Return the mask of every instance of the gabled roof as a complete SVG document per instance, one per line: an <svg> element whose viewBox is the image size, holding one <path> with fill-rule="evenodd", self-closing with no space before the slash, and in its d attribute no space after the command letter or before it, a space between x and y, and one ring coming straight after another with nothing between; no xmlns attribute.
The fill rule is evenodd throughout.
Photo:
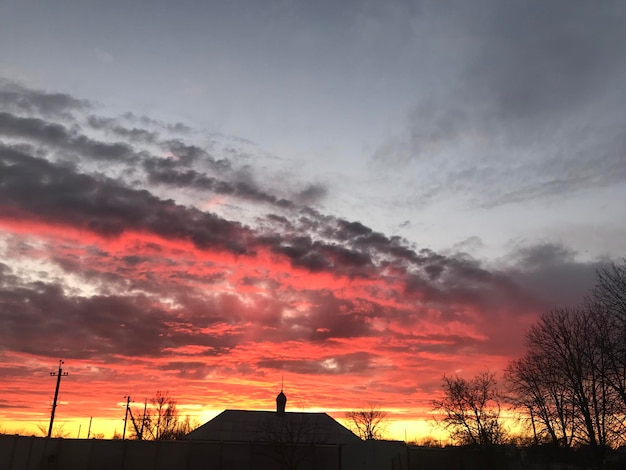
<svg viewBox="0 0 626 470"><path fill-rule="evenodd" d="M232 442L266 442L336 444L360 441L360 438L325 413L286 412L278 413L271 411L225 410L213 419L188 434L185 438L191 440Z"/></svg>

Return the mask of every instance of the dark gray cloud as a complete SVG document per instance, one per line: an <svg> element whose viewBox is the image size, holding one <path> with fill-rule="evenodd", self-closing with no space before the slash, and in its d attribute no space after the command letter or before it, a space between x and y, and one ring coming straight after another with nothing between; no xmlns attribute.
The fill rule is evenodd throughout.
<svg viewBox="0 0 626 470"><path fill-rule="evenodd" d="M190 360L191 361L175 361L169 362L165 365L156 367L157 369L167 371L177 371L177 375L182 378L187 379L204 380L209 373L215 369L213 366L208 366L204 363Z"/></svg>
<svg viewBox="0 0 626 470"><path fill-rule="evenodd" d="M72 112L77 111L83 111L90 108L90 104L85 100L81 100L64 93L52 93L41 90L35 90L24 87L16 83L5 80L0 77L0 104L3 111L16 112L22 112L32 114L41 115L45 117L61 117L66 118L70 117Z"/></svg>
<svg viewBox="0 0 626 470"><path fill-rule="evenodd" d="M157 198L145 190L134 190L105 177L97 177L77 172L72 167L57 165L31 155L22 148L0 145L0 196L6 202L0 209L1 216L13 218L32 218L50 223L71 226L109 237L118 236L126 231L146 231L166 238L191 241L201 249L223 249L236 253L253 253L258 243L263 243L277 253L285 254L296 265L315 271L326 270L357 274L372 263L367 254L332 244L314 241L308 236L285 237L278 234L271 236L253 235L252 231L239 223L225 220L216 215Z"/></svg>
<svg viewBox="0 0 626 470"><path fill-rule="evenodd" d="M115 362L118 354L131 357L161 357L174 348L192 345L202 346L203 355L219 354L236 345L237 333L209 335L201 330L222 321L222 317L207 312L218 310L206 304L200 310L190 302L186 302L185 318L180 318L179 313L143 294L134 293L132 289L117 289L116 294L86 297L74 295L61 284L26 281L15 275L7 265L0 264L0 338L4 349L49 357L88 358Z"/></svg>
<svg viewBox="0 0 626 470"><path fill-rule="evenodd" d="M537 297L540 301L543 310L547 310L560 307L573 307L582 305L584 300L590 293L589 289L594 283L597 269L606 264L607 260L601 260L585 263L577 261L575 252L560 244L550 243L545 243L536 245L517 247L511 254L509 260L511 266L506 271L508 276L524 289Z"/></svg>
<svg viewBox="0 0 626 470"><path fill-rule="evenodd" d="M300 374L319 374L323 375L328 374L356 374L365 372L371 369L371 360L377 356L364 352L347 354L334 356L329 356L313 359L300 360L288 359L263 359L257 362L256 366L260 368L278 369L288 372Z"/></svg>
<svg viewBox="0 0 626 470"><path fill-rule="evenodd" d="M132 142L140 142L152 144L157 142L159 136L158 132L135 127L129 129L121 125L117 119L92 115L87 118L87 122L93 129L104 130L119 138L126 139Z"/></svg>
<svg viewBox="0 0 626 470"><path fill-rule="evenodd" d="M294 265L305 267L313 271L330 270L356 274L372 263L367 254L339 246L315 241L307 236L286 237L280 235L251 238L253 232L236 222L227 221L213 214L178 205L171 201L162 200L152 195L148 191L131 189L108 178L91 176L77 172L71 167L53 164L46 160L34 157L18 147L0 146L0 164L3 171L0 176L0 195L6 203L0 208L0 213L6 217L31 217L50 223L67 225L111 237L117 236L128 230L147 231L168 238L191 241L200 248L225 249L237 253L254 252L256 244L261 242L271 247L273 251L288 256Z"/></svg>
<svg viewBox="0 0 626 470"><path fill-rule="evenodd" d="M292 207L293 203L282 198L278 198L259 189L256 185L245 182L233 182L210 176L194 170L186 170L182 171L171 168L167 168L170 164L166 159L151 159L144 161L144 168L146 169L149 183L154 184L164 184L179 188L191 188L222 195L234 196L245 200L249 200L260 203L266 203L282 207Z"/></svg>
<svg viewBox="0 0 626 470"><path fill-rule="evenodd" d="M188 165L195 161L201 161L206 164L207 164L213 169L223 171L231 169L231 162L227 159L216 159L212 156L206 150L195 145L189 145L177 139L170 139L160 143L161 148L173 154L177 160L185 165Z"/></svg>
<svg viewBox="0 0 626 470"><path fill-rule="evenodd" d="M177 205L172 201L161 200L144 190L136 190L125 187L107 178L98 178L75 172L69 167L55 165L45 160L34 157L13 147L0 146L0 196L6 202L0 209L0 213L5 217L34 217L50 223L65 224L106 236L116 236L127 230L149 231L165 237L191 241L200 247L220 247L237 252L244 252L248 250L244 241L246 229L236 222L228 222L212 214Z"/></svg>
<svg viewBox="0 0 626 470"><path fill-rule="evenodd" d="M192 189L209 193L230 196L248 201L265 203L284 208L292 207L295 203L261 188L253 178L249 169L236 160L241 159L236 149L229 148L227 157L215 158L209 150L183 141L178 137L161 137L162 133L178 132L184 134L190 130L182 125L169 126L154 120L127 115L121 118L112 118L93 115L86 116L84 124L86 128L101 131L117 140L112 141L98 140L87 135L74 118L71 127L64 123L62 117L66 109L85 111L87 106L67 95L50 95L42 91L30 90L16 86L3 86L0 82L0 91L5 92L22 105L15 113L0 111L0 137L31 143L37 147L37 153L45 152L60 160L80 162L92 161L117 164L123 176L140 177L137 170L141 168L146 172L146 185L160 184L180 189ZM321 186L310 185L292 196L301 204L305 201L313 202L322 198L325 193ZM156 156L145 149L146 144L161 149L167 156ZM126 127L125 121L135 122L158 130L137 127ZM47 103L47 101L58 102L57 106L50 105L41 110L40 102ZM26 108L33 109L37 115L19 115Z"/></svg>
<svg viewBox="0 0 626 470"><path fill-rule="evenodd" d="M302 205L312 205L317 203L324 199L327 196L328 192L327 188L323 185L319 184L311 184L295 195L295 198L298 203Z"/></svg>
<svg viewBox="0 0 626 470"><path fill-rule="evenodd" d="M123 114L123 118L129 122L138 124L147 127L160 129L180 135L185 135L191 133L192 129L188 126L180 122L172 124L158 120L145 116L138 116L131 112L127 112Z"/></svg>
<svg viewBox="0 0 626 470"><path fill-rule="evenodd" d="M134 156L134 152L131 146L123 142L107 143L96 141L69 129L61 124L48 122L39 118L28 118L17 116L0 111L0 134L6 137L23 139L41 145L50 146L63 151L68 151L83 158L91 158L113 162L120 161L130 161Z"/></svg>
<svg viewBox="0 0 626 470"><path fill-rule="evenodd" d="M164 335L168 330L166 325L167 315L162 311L158 312L147 298L92 297L86 299L65 296L62 286L39 283L16 285L2 279L0 285L2 336L3 347L11 350L44 356L82 358L111 356L118 353L130 356L153 356L161 353L169 340Z"/></svg>

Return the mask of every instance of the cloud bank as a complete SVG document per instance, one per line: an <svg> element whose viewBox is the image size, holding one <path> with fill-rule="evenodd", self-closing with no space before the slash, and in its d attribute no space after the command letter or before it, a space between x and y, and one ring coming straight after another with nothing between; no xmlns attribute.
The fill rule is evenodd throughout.
<svg viewBox="0 0 626 470"><path fill-rule="evenodd" d="M92 104L68 95L27 88L7 81L0 86L0 300L0 377L12 384L0 399L0 408L11 407L10 420L40 420L52 386L43 379L60 357L71 371L64 415L84 418L85 409L97 416L116 416L116 404L124 394L150 396L156 389L169 389L184 406L269 408L281 376L303 405L341 410L365 401L410 413L426 408L444 373L498 369L521 350L523 330L552 302L577 302L593 277L594 265L577 263L566 247L547 245L521 248L497 270L461 253L437 253L401 238L377 232L362 222L329 215L315 205L329 193L324 184L293 180L287 185L253 165L249 150L181 125L128 115L112 118L98 115Z"/></svg>

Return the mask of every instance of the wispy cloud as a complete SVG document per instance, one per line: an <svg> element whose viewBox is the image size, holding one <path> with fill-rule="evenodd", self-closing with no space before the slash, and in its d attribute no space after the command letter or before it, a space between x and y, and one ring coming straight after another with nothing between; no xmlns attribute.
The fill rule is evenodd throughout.
<svg viewBox="0 0 626 470"><path fill-rule="evenodd" d="M385 165L400 164L411 169L421 186L414 197L424 205L451 195L463 195L472 205L488 207L540 198L561 197L590 188L625 183L626 173L623 163L626 121L626 92L622 84L626 78L626 57L620 45L626 41L623 23L626 18L625 6L619 1L604 2L601 7L587 2L552 1L502 2L488 0L466 5L459 2L426 5L414 23L424 29L429 22L440 26L425 43L433 45L427 57L442 55L455 63L455 67L432 70L425 64L423 74L438 73L438 86L423 88L428 94L418 91L404 130L375 151L374 158ZM456 49L442 46L458 39L459 55Z"/></svg>

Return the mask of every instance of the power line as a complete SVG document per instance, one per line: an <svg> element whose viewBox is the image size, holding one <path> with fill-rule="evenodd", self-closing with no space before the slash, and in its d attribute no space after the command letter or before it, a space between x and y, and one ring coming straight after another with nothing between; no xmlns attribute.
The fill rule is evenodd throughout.
<svg viewBox="0 0 626 470"><path fill-rule="evenodd" d="M47 437L50 438L52 432L53 424L57 402L58 394L60 385L61 377L69 375L68 373L62 371L62 366L65 362L63 360L59 360L59 365L58 372L50 372L50 376L56 376L57 378L56 386L52 408L49 428Z"/></svg>

